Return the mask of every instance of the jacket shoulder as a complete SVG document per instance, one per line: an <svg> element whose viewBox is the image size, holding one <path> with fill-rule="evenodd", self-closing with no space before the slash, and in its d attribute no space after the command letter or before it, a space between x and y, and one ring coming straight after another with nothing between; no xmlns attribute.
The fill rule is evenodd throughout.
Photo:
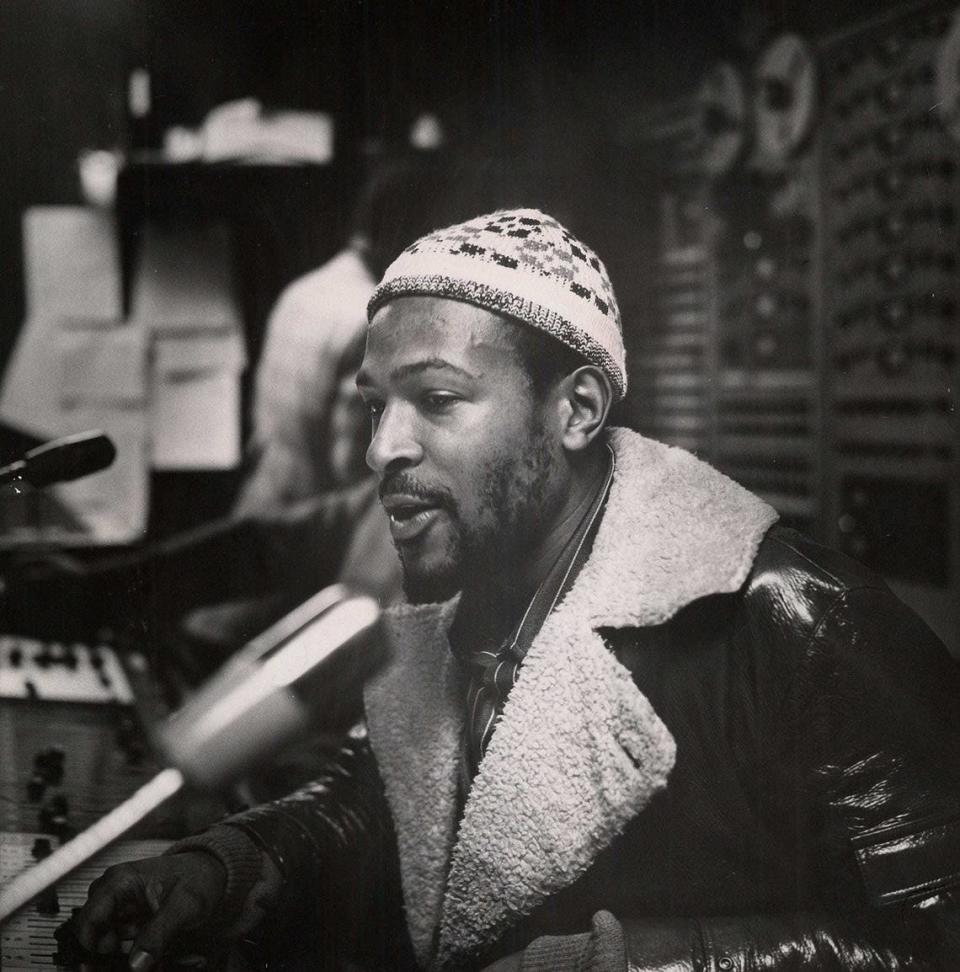
<svg viewBox="0 0 960 972"><path fill-rule="evenodd" d="M904 671L956 671L945 647L921 618L895 595L880 576L862 564L791 529L775 526L765 536L743 588L739 621L752 635L758 646L779 644L778 656L797 675L796 667L825 667L828 671L859 667L864 661L901 679Z"/></svg>
<svg viewBox="0 0 960 972"><path fill-rule="evenodd" d="M820 544L796 530L776 525L767 533L760 545L745 586L746 595L776 594L781 597L791 594L806 601L815 600L826 606L838 597L859 589L869 589L894 597L883 579L869 568L838 551Z"/></svg>

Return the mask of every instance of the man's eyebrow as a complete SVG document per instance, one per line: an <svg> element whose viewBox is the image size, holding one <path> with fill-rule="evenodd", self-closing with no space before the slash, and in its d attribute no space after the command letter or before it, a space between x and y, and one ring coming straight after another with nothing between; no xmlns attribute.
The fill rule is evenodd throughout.
<svg viewBox="0 0 960 972"><path fill-rule="evenodd" d="M482 377L437 356L398 366L390 373L393 380L402 380L429 370L441 370L451 372L469 380L475 380ZM362 368L356 379L358 386L367 386L373 384L367 373Z"/></svg>
<svg viewBox="0 0 960 972"><path fill-rule="evenodd" d="M402 379L429 370L441 370L450 371L462 377L473 380L479 376L442 358L432 357L400 366L391 373L395 379Z"/></svg>

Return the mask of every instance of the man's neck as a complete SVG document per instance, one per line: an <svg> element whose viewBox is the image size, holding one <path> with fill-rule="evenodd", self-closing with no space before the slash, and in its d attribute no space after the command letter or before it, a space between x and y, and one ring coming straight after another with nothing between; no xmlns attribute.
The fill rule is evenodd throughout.
<svg viewBox="0 0 960 972"><path fill-rule="evenodd" d="M605 482L609 467L609 455L606 448L598 448L578 466L574 467L568 487L547 528L522 562L512 567L508 563L496 575L477 578L480 582L463 589L454 630L450 633L459 640L500 640L512 630L537 590L577 531Z"/></svg>

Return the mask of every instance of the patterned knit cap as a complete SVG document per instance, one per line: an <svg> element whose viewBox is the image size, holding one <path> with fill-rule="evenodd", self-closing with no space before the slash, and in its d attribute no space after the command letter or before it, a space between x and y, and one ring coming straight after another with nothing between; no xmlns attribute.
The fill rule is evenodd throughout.
<svg viewBox="0 0 960 972"><path fill-rule="evenodd" d="M368 304L368 317L371 321L379 308L396 297L415 295L439 296L469 303L537 327L561 341L608 375L617 399L624 398L627 384L624 348L619 310L606 269L597 256L553 218L535 209L500 211L430 233L406 248L388 268Z"/></svg>

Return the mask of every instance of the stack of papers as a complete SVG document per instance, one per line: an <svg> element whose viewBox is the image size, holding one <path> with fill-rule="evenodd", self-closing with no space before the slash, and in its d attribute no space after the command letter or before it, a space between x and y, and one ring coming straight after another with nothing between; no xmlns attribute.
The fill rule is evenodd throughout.
<svg viewBox="0 0 960 972"><path fill-rule="evenodd" d="M0 396L0 420L44 440L93 428L103 429L115 443L118 457L108 469L75 482L48 488L41 497L7 488L0 507L1 542L15 543L46 542L73 544L90 543L118 544L136 541L145 532L148 510L147 424L148 396L147 370L148 348L145 332L129 325L39 317L26 322Z"/></svg>
<svg viewBox="0 0 960 972"><path fill-rule="evenodd" d="M41 207L28 211L23 220L28 312L0 389L0 421L43 440L91 428L101 428L113 438L119 455L109 470L32 495L7 488L0 492L0 544L33 542L118 544L140 540L148 522L149 470L231 469L240 463L240 376L247 362L240 318L233 296L230 239L224 227L210 224L173 228L146 226L132 293L131 319L122 319L120 274L115 229L108 215L80 207Z"/></svg>
<svg viewBox="0 0 960 972"><path fill-rule="evenodd" d="M27 317L64 317L118 322L122 316L122 305L117 238L113 220L107 213L90 208L69 206L47 206L28 209L23 217L23 232Z"/></svg>
<svg viewBox="0 0 960 972"><path fill-rule="evenodd" d="M240 425L240 377L246 362L239 312L233 297L230 241L225 227L214 224L170 228L148 224L145 229L141 254L133 289L132 321L154 336L151 396L151 465L157 470L230 469L238 466L241 456Z"/></svg>

